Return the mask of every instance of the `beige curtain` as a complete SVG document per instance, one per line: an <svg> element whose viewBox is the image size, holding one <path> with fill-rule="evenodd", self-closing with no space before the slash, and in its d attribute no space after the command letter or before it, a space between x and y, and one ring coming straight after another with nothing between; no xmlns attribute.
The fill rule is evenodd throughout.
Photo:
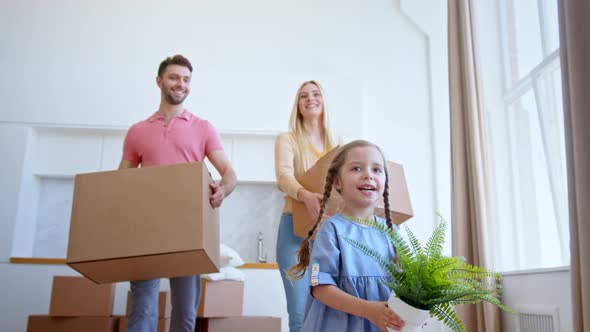
<svg viewBox="0 0 590 332"><path fill-rule="evenodd" d="M492 250L493 230L491 226L486 145L484 113L482 107L478 67L472 19L473 8L470 0L448 0L449 80L451 125L452 199L452 245L453 255L465 256L471 264L493 269ZM499 309L486 303L459 307L458 311L469 332L492 332L501 330L500 314Z"/></svg>
<svg viewBox="0 0 590 332"><path fill-rule="evenodd" d="M558 4L559 8L559 17L564 117L567 162L570 230L572 301L574 332L590 331L590 175L590 39L588 35L590 31L590 2L586 0L559 0Z"/></svg>

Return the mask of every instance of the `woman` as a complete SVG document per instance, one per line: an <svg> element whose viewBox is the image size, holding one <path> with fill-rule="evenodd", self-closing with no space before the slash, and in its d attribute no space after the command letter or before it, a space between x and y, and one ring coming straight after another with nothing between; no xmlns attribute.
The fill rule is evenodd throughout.
<svg viewBox="0 0 590 332"><path fill-rule="evenodd" d="M327 111L323 98L323 92L320 84L314 80L303 82L297 91L289 122L289 131L278 135L275 146L275 168L278 188L286 194L284 207L279 226L277 244L277 260L286 293L290 332L297 332L301 330L306 302L309 291L309 278L306 276L300 280L291 283L286 274L288 269L297 264L297 251L303 239L294 235L293 230L292 204L294 200L302 202L306 207L313 221L317 218L320 208L321 195L307 190L295 179L304 173L321 157L337 145L329 128Z"/></svg>

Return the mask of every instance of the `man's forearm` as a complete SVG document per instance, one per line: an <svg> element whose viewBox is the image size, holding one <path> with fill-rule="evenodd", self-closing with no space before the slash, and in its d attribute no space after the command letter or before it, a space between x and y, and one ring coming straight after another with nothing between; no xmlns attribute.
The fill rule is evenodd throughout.
<svg viewBox="0 0 590 332"><path fill-rule="evenodd" d="M219 185L223 191L225 197L229 196L233 191L237 183L237 178L235 173L232 169L228 169L222 176L221 180Z"/></svg>

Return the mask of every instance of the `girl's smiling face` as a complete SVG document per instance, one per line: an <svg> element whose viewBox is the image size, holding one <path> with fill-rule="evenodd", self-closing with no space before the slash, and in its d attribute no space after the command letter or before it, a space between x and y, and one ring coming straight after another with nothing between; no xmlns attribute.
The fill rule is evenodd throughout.
<svg viewBox="0 0 590 332"><path fill-rule="evenodd" d="M344 163L334 181L334 188L338 190L343 198L347 210L365 210L369 208L374 208L378 200L383 194L386 177L384 167L384 158L377 148L370 146L364 146L362 147L356 147L348 151Z"/></svg>

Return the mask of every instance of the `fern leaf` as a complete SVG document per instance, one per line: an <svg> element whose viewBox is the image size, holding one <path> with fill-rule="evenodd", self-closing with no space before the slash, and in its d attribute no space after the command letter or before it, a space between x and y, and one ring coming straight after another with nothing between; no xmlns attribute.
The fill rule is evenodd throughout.
<svg viewBox="0 0 590 332"><path fill-rule="evenodd" d="M427 242L425 251L428 257L432 258L436 258L441 257L445 240L445 236L447 225L443 218L435 229L433 233Z"/></svg>
<svg viewBox="0 0 590 332"><path fill-rule="evenodd" d="M455 332L467 332L465 327L457 315L454 309L451 305L445 304L441 304L441 305L433 307L430 311L431 314L448 327Z"/></svg>
<svg viewBox="0 0 590 332"><path fill-rule="evenodd" d="M402 271L394 264L384 257L379 253L373 249L364 244L360 242L349 238L343 235L338 234L338 236L348 243L355 247L368 256L377 262L394 280L395 283L403 275Z"/></svg>
<svg viewBox="0 0 590 332"><path fill-rule="evenodd" d="M410 241L411 246L415 256L419 256L423 254L423 251L419 242L417 238L410 228L404 225L404 229L408 235L408 237Z"/></svg>
<svg viewBox="0 0 590 332"><path fill-rule="evenodd" d="M405 270L410 267L414 265L415 261L415 257L412 251L407 244L404 238L392 229L381 223L377 222L373 220L362 220L361 223L374 228L385 234L394 246L396 251L396 255L401 265L401 269Z"/></svg>

